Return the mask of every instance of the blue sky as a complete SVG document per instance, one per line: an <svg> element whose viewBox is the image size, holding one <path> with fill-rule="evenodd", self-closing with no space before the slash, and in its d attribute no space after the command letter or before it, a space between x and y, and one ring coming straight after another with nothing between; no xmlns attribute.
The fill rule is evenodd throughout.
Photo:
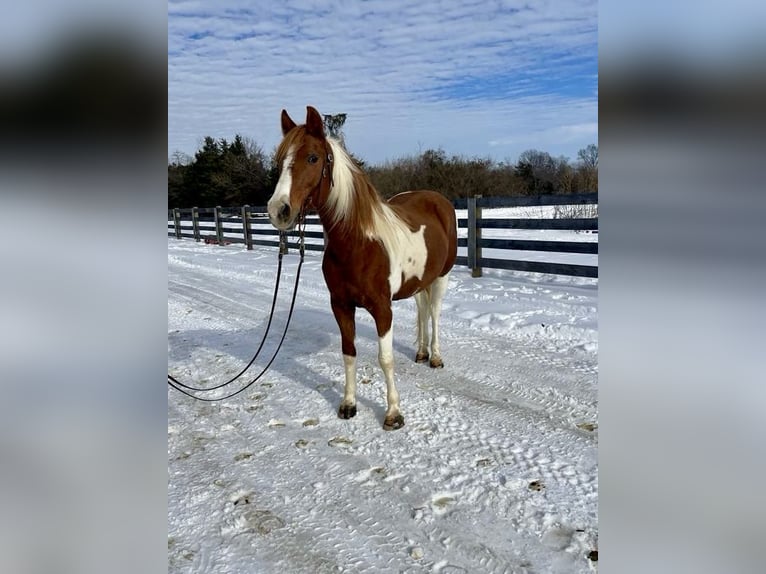
<svg viewBox="0 0 766 574"><path fill-rule="evenodd" d="M168 11L168 155L178 150L193 156L204 136L232 138L236 132L253 139L269 154L281 138L279 116L283 107L301 124L308 104L325 114L347 113L345 132L348 149L372 164L433 148L442 148L449 154L490 157L498 161L515 161L522 151L533 148L576 159L577 150L598 141L597 1L585 0L526 1L456 0L413 2L409 0L285 0L263 3L229 0L170 1Z"/></svg>

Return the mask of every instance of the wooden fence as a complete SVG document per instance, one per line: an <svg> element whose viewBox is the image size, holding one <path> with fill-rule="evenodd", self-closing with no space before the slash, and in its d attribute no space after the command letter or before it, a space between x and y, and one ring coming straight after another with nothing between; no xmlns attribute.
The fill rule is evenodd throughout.
<svg viewBox="0 0 766 574"><path fill-rule="evenodd" d="M478 196L453 202L457 210L467 210L467 218L458 217L458 230L467 230L467 237L459 237L457 246L466 248L466 256L458 256L456 264L469 267L475 277L481 276L482 267L598 278L598 266L523 260L508 258L490 258L482 256L482 249L588 254L598 255L598 241L556 241L481 237L484 229L542 230L571 230L598 233L598 217L568 218L483 218L482 209L512 207L594 205L598 204L598 195L593 193L555 196L517 197L495 197L485 198ZM246 207L229 207L174 209L168 211L168 236L224 245L228 243L243 243L251 250L254 245L279 247L278 234L268 220L265 207ZM323 251L323 234L318 217L307 217L306 250ZM288 236L288 244L297 242L297 233L291 232Z"/></svg>

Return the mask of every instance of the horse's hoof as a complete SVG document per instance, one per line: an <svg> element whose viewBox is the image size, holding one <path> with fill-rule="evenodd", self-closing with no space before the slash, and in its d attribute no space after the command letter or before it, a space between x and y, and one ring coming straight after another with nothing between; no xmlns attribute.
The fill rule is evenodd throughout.
<svg viewBox="0 0 766 574"><path fill-rule="evenodd" d="M431 368L443 368L444 366L443 362L441 358L432 358L429 363Z"/></svg>
<svg viewBox="0 0 766 574"><path fill-rule="evenodd" d="M355 416L357 413L356 404L351 405L347 405L341 404L338 413L338 417L342 419L349 419Z"/></svg>
<svg viewBox="0 0 766 574"><path fill-rule="evenodd" d="M387 417L384 422L383 429L387 431L396 430L401 429L404 425L404 417L400 414L398 414L393 417Z"/></svg>
<svg viewBox="0 0 766 574"><path fill-rule="evenodd" d="M430 355L426 352L419 352L416 354L415 361L416 363L420 363L428 361Z"/></svg>

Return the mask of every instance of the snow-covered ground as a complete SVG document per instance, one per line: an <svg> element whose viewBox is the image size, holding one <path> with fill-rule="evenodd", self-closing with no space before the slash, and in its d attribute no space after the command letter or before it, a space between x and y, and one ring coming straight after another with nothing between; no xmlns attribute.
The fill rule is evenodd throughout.
<svg viewBox="0 0 766 574"><path fill-rule="evenodd" d="M453 269L442 315L442 351L445 368L438 371L414 362L415 306L412 300L394 303L395 374L406 424L400 431L384 432L385 385L377 360L377 339L371 318L363 310L357 311L358 415L349 421L336 418L344 384L340 340L321 273L321 253L307 251L292 324L271 369L242 394L223 402L201 403L168 388L168 571L217 573L560 572L591 572L597 568L598 531L597 280L490 270L477 280L463 267ZM263 333L271 300L277 260L273 247L246 251L242 245L217 246L168 238L168 369L178 379L210 386L235 374L247 363ZM298 256L293 250L287 257L273 333L246 381L257 375L271 356L285 322Z"/></svg>

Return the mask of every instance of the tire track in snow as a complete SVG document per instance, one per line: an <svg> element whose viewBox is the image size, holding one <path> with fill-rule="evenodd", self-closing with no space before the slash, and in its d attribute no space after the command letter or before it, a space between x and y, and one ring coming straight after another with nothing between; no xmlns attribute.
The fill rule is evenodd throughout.
<svg viewBox="0 0 766 574"><path fill-rule="evenodd" d="M472 366L451 375L437 373L427 390L445 393L444 405L453 411L442 416L452 433L443 448L451 453L464 452L461 464L470 465L472 453L477 464L485 467L501 488L482 488L476 485L472 502L478 502L508 518L514 530L533 532L541 536L556 526L548 523L553 515L565 523L572 520L568 516L584 515L592 518L591 525L596 523L597 481L595 436L576 427L577 420L594 420L596 411L590 395L577 387L594 383L583 375L591 369L579 369L574 377L567 361L559 358L552 360L540 350L528 348L527 344L511 340L502 343L510 349L507 371L516 379L523 381L538 380L537 385L573 378L573 394L543 392L533 385L515 382L509 386L507 378L482 372L482 363L459 360L454 364ZM532 504L519 497L525 494L536 496L527 490L533 482L540 484L545 491L580 502L563 513L553 504L533 511L539 500ZM581 556L597 534L592 527L570 551ZM580 523L564 529L574 532L590 525ZM490 421L508 421L507 425L488 427ZM507 488L515 491L514 497L502 492ZM459 532L453 538L458 545L462 543ZM543 367L546 377L539 377L539 366ZM434 411L430 410L422 416L429 416ZM485 352L483 356L492 356L492 352Z"/></svg>

